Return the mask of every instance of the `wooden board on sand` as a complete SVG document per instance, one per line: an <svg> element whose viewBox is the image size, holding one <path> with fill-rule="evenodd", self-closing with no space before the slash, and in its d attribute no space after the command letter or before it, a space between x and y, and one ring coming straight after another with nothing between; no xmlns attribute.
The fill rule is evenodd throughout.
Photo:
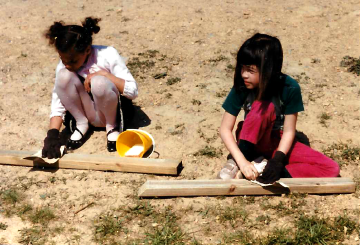
<svg viewBox="0 0 360 245"><path fill-rule="evenodd" d="M107 156L83 154L73 154L73 153L64 155L59 161L53 164L49 164L39 160L32 161L23 159L23 158L34 154L34 152L14 151L4 151L0 150L0 164L5 165L23 166L52 168L75 169L97 170L106 171L134 172L139 173L161 174L168 175L178 175L182 168L182 164L181 160L175 159L161 159L139 158L128 158L116 156Z"/></svg>
<svg viewBox="0 0 360 245"><path fill-rule="evenodd" d="M283 178L279 180L290 188L286 188L278 185L263 187L244 179L224 180L214 179L216 180L149 180L141 186L138 192L138 197L168 197L191 196L205 196L236 195L268 195L281 194L293 192L301 193L318 194L343 193L351 193L355 192L355 183L349 178L342 178Z"/></svg>

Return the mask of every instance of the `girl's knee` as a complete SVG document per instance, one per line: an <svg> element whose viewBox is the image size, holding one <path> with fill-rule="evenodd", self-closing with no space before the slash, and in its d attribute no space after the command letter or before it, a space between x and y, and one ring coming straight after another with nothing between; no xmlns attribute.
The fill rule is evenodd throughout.
<svg viewBox="0 0 360 245"><path fill-rule="evenodd" d="M327 177L339 177L340 175L340 168L339 164L331 159L329 159L328 168L328 172L329 176Z"/></svg>
<svg viewBox="0 0 360 245"><path fill-rule="evenodd" d="M104 97L110 95L108 94L115 90L114 89L115 85L110 81L103 76L94 76L91 80L91 92L94 96L99 97Z"/></svg>
<svg viewBox="0 0 360 245"><path fill-rule="evenodd" d="M60 72L57 73L56 82L55 81L56 88L58 88L63 89L67 87L71 80L72 80L78 76L73 72L71 72L65 68L62 69L58 71Z"/></svg>

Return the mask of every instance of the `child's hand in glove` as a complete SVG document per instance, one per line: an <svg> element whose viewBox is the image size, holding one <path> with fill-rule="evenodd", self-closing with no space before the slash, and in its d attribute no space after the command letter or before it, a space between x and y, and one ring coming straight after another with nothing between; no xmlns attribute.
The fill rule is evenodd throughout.
<svg viewBox="0 0 360 245"><path fill-rule="evenodd" d="M42 157L45 157L50 159L55 158L60 158L61 156L60 147L61 147L59 135L59 130L55 129L51 129L47 132L47 136L44 140L44 146L42 150Z"/></svg>
<svg viewBox="0 0 360 245"><path fill-rule="evenodd" d="M280 179L281 172L282 172L285 165L284 163L286 156L283 152L279 151L277 151L272 159L269 160L263 171L262 175L257 178L257 182L258 181L265 184L271 184Z"/></svg>

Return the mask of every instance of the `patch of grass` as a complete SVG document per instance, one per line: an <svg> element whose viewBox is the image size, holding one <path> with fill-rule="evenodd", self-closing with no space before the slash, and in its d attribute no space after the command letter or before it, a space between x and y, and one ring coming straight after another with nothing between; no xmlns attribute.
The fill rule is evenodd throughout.
<svg viewBox="0 0 360 245"><path fill-rule="evenodd" d="M339 216L334 219L334 223L333 225L335 230L339 231L340 233L343 231L342 235L343 234L345 233L345 228L347 234L352 234L352 232L359 228L357 224L357 223L352 220L345 214L343 216Z"/></svg>
<svg viewBox="0 0 360 245"><path fill-rule="evenodd" d="M175 84L181 81L181 78L177 77L173 78L169 78L166 83L166 84L170 86L171 85Z"/></svg>
<svg viewBox="0 0 360 245"><path fill-rule="evenodd" d="M229 222L232 227L234 228L241 224L245 223L246 220L248 216L248 214L246 210L238 207L237 206L234 206L230 207L226 207L225 209L221 210L220 209L219 220L222 223ZM239 221L240 219L240 223Z"/></svg>
<svg viewBox="0 0 360 245"><path fill-rule="evenodd" d="M172 96L172 94L171 93L167 93L165 96L166 99L170 99Z"/></svg>
<svg viewBox="0 0 360 245"><path fill-rule="evenodd" d="M198 87L201 89L205 89L207 86L207 85L203 83L195 86Z"/></svg>
<svg viewBox="0 0 360 245"><path fill-rule="evenodd" d="M222 154L222 153L221 149L217 149L214 147L210 146L206 146L202 149L201 149L195 153L194 152L194 156L205 156L211 158L217 158L221 156Z"/></svg>
<svg viewBox="0 0 360 245"><path fill-rule="evenodd" d="M343 67L347 67L347 71L351 72L359 76L360 74L360 59L359 59L352 57L348 56L344 56L342 61L340 62L340 66Z"/></svg>
<svg viewBox="0 0 360 245"><path fill-rule="evenodd" d="M48 177L50 178L48 179L51 184L54 184L56 182L57 178L54 176L50 176L52 177Z"/></svg>
<svg viewBox="0 0 360 245"><path fill-rule="evenodd" d="M194 99L190 102L194 105L201 105L201 101L199 100Z"/></svg>
<svg viewBox="0 0 360 245"><path fill-rule="evenodd" d="M316 58L313 58L311 61L311 63L317 64L315 63L321 63L321 60Z"/></svg>
<svg viewBox="0 0 360 245"><path fill-rule="evenodd" d="M8 226L7 224L0 222L0 230L6 230Z"/></svg>
<svg viewBox="0 0 360 245"><path fill-rule="evenodd" d="M17 191L19 190L13 189L7 189L7 190L0 192L2 201L8 204L10 204L14 205L19 202L23 199L23 195L22 194Z"/></svg>
<svg viewBox="0 0 360 245"><path fill-rule="evenodd" d="M298 244L293 242L295 241L294 240L291 235L291 230L289 229L276 229L269 234L267 236L265 239L260 239L260 240L259 244L264 245L287 245ZM297 243L299 244L305 244L307 243Z"/></svg>
<svg viewBox="0 0 360 245"><path fill-rule="evenodd" d="M213 59L209 59L208 62L211 63L216 64L222 61L225 61L230 60L228 58L223 55L219 55L219 56Z"/></svg>
<svg viewBox="0 0 360 245"><path fill-rule="evenodd" d="M333 227L328 223L326 219L323 219L316 216L311 217L307 216L301 216L297 222L296 221L297 230L295 234L295 238L296 244L300 244L300 240L302 244L329 244L327 243L334 240L338 242L340 238L338 233L334 231Z"/></svg>
<svg viewBox="0 0 360 245"><path fill-rule="evenodd" d="M271 220L270 216L266 215L261 215L256 218L256 222L259 222L263 224L267 225L269 224Z"/></svg>
<svg viewBox="0 0 360 245"><path fill-rule="evenodd" d="M360 147L352 147L347 144L343 143L336 143L323 150L323 153L337 162L341 165L346 165L352 163L356 164L356 161L359 161L360 157Z"/></svg>
<svg viewBox="0 0 360 245"><path fill-rule="evenodd" d="M206 137L206 136L202 131L200 127L197 131L199 133L200 137L200 138L204 139L206 143L210 143L214 141L218 138L218 135L216 134L211 137Z"/></svg>
<svg viewBox="0 0 360 245"><path fill-rule="evenodd" d="M230 64L228 64L226 68L226 71L231 73L234 72L236 67L234 65Z"/></svg>
<svg viewBox="0 0 360 245"><path fill-rule="evenodd" d="M159 51L157 50L147 50L146 52L142 53L138 53L138 55L143 57L146 58L155 58L158 53L159 55Z"/></svg>
<svg viewBox="0 0 360 245"><path fill-rule="evenodd" d="M274 205L270 204L269 202L265 202L261 203L261 205L262 209L266 210L271 209L276 211L277 213L278 214L282 216L290 215L297 211L298 210L289 209L291 208L287 207L283 201L280 201L278 204Z"/></svg>
<svg viewBox="0 0 360 245"><path fill-rule="evenodd" d="M317 88L321 88L329 86L328 85L324 83L319 83L321 84L316 84L315 87Z"/></svg>
<svg viewBox="0 0 360 245"><path fill-rule="evenodd" d="M222 239L221 244L237 244L248 245L255 244L253 239L252 236L249 231L245 230L237 230L237 231L230 233L226 233L224 234Z"/></svg>
<svg viewBox="0 0 360 245"><path fill-rule="evenodd" d="M29 215L29 219L32 223L36 224L37 223L42 224L46 224L50 222L51 220L56 218L56 217L52 210L48 207L37 208L32 214Z"/></svg>
<svg viewBox="0 0 360 245"><path fill-rule="evenodd" d="M226 95L227 97L228 92L224 90L223 90L219 92L216 92L216 97L221 98L225 97Z"/></svg>
<svg viewBox="0 0 360 245"><path fill-rule="evenodd" d="M34 210L33 209L32 205L26 203L26 204L21 205L17 210L17 215L21 217L26 214L30 211Z"/></svg>
<svg viewBox="0 0 360 245"><path fill-rule="evenodd" d="M314 94L310 94L309 93L308 100L313 102L317 99L312 95Z"/></svg>
<svg viewBox="0 0 360 245"><path fill-rule="evenodd" d="M152 215L155 211L153 207L149 202L143 201L139 201L133 206L127 207L125 210L126 213L133 215L137 217L143 217L141 218L147 217Z"/></svg>
<svg viewBox="0 0 360 245"><path fill-rule="evenodd" d="M321 114L319 118L320 118L320 124L324 126L325 127L327 127L327 122L330 118L331 120L331 116L327 113L325 112Z"/></svg>
<svg viewBox="0 0 360 245"><path fill-rule="evenodd" d="M139 57L135 57L131 59L130 59L127 65L127 66L131 72L134 76L138 76L140 73L144 73L155 66L155 62L151 60L140 60Z"/></svg>
<svg viewBox="0 0 360 245"><path fill-rule="evenodd" d="M19 242L22 244L29 245L27 244L38 245L43 245L47 244L47 237L48 236L44 235L44 232L41 227L34 226L36 227L28 228L27 228L19 230L20 234L20 237Z"/></svg>
<svg viewBox="0 0 360 245"><path fill-rule="evenodd" d="M177 217L168 207L163 214L157 217L157 223L162 224L154 229L145 233L146 237L144 240L145 244L160 245L168 244L172 244L176 245L185 244L184 240L188 240L185 235L186 235L177 224Z"/></svg>
<svg viewBox="0 0 360 245"><path fill-rule="evenodd" d="M95 219L94 224L94 238L95 242L102 244L103 244L114 239L114 236L118 236L121 231L122 233L123 229L123 221L117 216L110 213L106 213L99 216Z"/></svg>
<svg viewBox="0 0 360 245"><path fill-rule="evenodd" d="M181 124L176 124L175 127L176 129L182 127L186 126L185 125L185 123L179 123Z"/></svg>
<svg viewBox="0 0 360 245"><path fill-rule="evenodd" d="M308 82L310 79L310 77L305 74L307 73L303 72L301 73L293 76L295 79L296 81L297 79L298 83L304 83L304 84L308 83Z"/></svg>

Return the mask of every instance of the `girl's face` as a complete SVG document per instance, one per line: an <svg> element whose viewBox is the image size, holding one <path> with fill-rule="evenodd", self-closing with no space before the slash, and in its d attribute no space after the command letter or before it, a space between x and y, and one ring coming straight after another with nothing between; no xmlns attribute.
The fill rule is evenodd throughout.
<svg viewBox="0 0 360 245"><path fill-rule="evenodd" d="M80 68L85 62L88 56L91 52L91 48L90 46L82 53L80 53L74 50L73 49L65 53L58 51L60 58L65 66L65 68L72 72L77 72Z"/></svg>
<svg viewBox="0 0 360 245"><path fill-rule="evenodd" d="M247 89L253 89L258 88L260 80L259 77L259 72L258 68L254 65L242 65L241 71L241 75L244 81L244 83Z"/></svg>

